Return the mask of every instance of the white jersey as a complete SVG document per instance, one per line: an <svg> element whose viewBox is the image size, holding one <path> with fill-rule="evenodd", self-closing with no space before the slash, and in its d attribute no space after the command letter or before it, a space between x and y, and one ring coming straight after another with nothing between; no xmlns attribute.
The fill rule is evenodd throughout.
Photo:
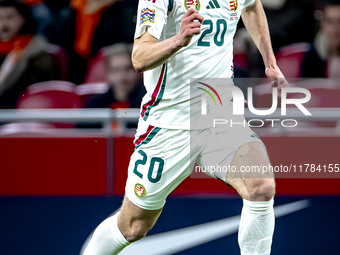
<svg viewBox="0 0 340 255"><path fill-rule="evenodd" d="M135 35L135 39L138 38L147 31L161 42L177 34L180 28L182 17L190 7L195 7L204 18L201 28L201 34L193 36L191 42L187 47L183 47L160 66L144 73L144 82L147 92L143 99L141 109L141 116L149 125L162 128L177 129L190 129L190 78L231 78L233 75L233 39L242 9L253 4L256 0L139 0L138 14Z"/></svg>

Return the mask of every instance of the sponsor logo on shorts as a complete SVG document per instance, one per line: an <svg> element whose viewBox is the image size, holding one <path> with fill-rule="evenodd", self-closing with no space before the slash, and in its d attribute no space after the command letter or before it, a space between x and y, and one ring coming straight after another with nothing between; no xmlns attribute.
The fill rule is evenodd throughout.
<svg viewBox="0 0 340 255"><path fill-rule="evenodd" d="M145 188L142 184L136 183L134 187L134 192L137 197L142 199L143 198L146 196L147 192Z"/></svg>
<svg viewBox="0 0 340 255"><path fill-rule="evenodd" d="M150 23L155 23L155 10L153 9L147 8L143 8L141 12L141 25L147 22Z"/></svg>
<svg viewBox="0 0 340 255"><path fill-rule="evenodd" d="M187 11L190 8L195 8L198 12L200 9L201 5L199 0L184 0L184 6Z"/></svg>

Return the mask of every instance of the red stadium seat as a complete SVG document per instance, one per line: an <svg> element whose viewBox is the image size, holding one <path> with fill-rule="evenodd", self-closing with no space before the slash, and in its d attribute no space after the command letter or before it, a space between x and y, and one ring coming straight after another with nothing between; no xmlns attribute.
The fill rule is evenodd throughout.
<svg viewBox="0 0 340 255"><path fill-rule="evenodd" d="M17 109L35 109L58 108L80 108L81 106L80 99L76 93L74 92L76 85L72 83L64 81L49 81L31 85L23 92L21 97L17 100Z"/></svg>
<svg viewBox="0 0 340 255"><path fill-rule="evenodd" d="M84 81L84 83L91 83L104 82L106 81L105 66L105 57L107 54L107 49L111 46L107 46L107 47L102 48L92 60L89 65L87 74L86 75Z"/></svg>
<svg viewBox="0 0 340 255"><path fill-rule="evenodd" d="M61 47L57 45L52 44L48 44L46 50L46 51L52 55L54 56L53 61L55 65L60 67L61 75L62 79L64 80L68 80L68 57L66 51Z"/></svg>
<svg viewBox="0 0 340 255"><path fill-rule="evenodd" d="M91 98L95 97L96 95L105 93L108 91L109 87L107 83L89 83L91 84L86 84L78 85L75 89L75 93L81 98L82 106L82 107L86 107L86 106Z"/></svg>
<svg viewBox="0 0 340 255"><path fill-rule="evenodd" d="M286 46L285 46L279 49L276 55L277 61L277 63L282 72L283 73L284 73L286 78L300 78L301 76L301 64L305 55L306 52L310 49L310 45L307 43L297 43Z"/></svg>
<svg viewBox="0 0 340 255"><path fill-rule="evenodd" d="M102 83L106 82L105 58L105 57L109 55L112 47L112 45L100 49L96 56L91 60L89 66L88 65L88 70L85 76L84 80L84 84L93 83ZM142 78L142 74L140 74L141 79Z"/></svg>
<svg viewBox="0 0 340 255"><path fill-rule="evenodd" d="M81 108L81 101L78 95L74 92L76 85L72 83L64 81L49 81L31 85L24 91L19 99L18 98L16 109L54 109ZM55 124L56 127L71 128L75 125L71 124Z"/></svg>

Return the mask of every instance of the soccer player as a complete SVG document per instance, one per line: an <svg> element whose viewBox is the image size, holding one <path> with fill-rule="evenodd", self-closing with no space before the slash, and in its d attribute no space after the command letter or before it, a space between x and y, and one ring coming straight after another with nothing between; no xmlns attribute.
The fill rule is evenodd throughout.
<svg viewBox="0 0 340 255"><path fill-rule="evenodd" d="M232 39L235 33L237 23L241 16L247 29L261 53L266 67L266 75L273 80L272 85L279 90L288 85L277 65L271 45L267 22L260 0L140 0L132 59L135 69L140 72L144 72L144 81L147 91L141 106L141 114L135 139L135 150L131 157L123 204L120 212L101 223L96 230L84 254L89 255L109 255L118 254L129 244L143 238L156 222L161 212L168 194L190 175L194 162L203 165L217 150L221 165L238 167L268 165L270 161L262 141L247 127L226 128L220 132L211 133L211 128L200 130L192 130L190 123L190 79L195 77L210 78L229 78L233 77L232 62ZM273 198L275 191L274 175L267 173L260 177L252 174L236 173L228 172L223 175L210 173L214 177L234 187L243 199L244 203L239 230L239 244L242 255L258 254L265 255L270 254L274 225ZM219 143L218 147L211 140L229 140L229 144ZM190 136L199 138L192 145Z"/></svg>

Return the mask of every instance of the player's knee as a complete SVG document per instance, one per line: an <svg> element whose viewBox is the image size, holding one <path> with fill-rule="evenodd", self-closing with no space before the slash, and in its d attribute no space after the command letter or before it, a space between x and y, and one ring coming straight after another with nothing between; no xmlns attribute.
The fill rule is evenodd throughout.
<svg viewBox="0 0 340 255"><path fill-rule="evenodd" d="M253 201L269 201L274 197L275 193L275 181L272 179L268 179L270 178L266 179L262 179L254 181L254 184L250 190L250 200Z"/></svg>
<svg viewBox="0 0 340 255"><path fill-rule="evenodd" d="M128 242L134 242L139 240L145 237L148 231L147 229L142 226L138 225L137 226L135 225L136 226L131 226L131 228L127 230L123 231L122 232L123 235Z"/></svg>

